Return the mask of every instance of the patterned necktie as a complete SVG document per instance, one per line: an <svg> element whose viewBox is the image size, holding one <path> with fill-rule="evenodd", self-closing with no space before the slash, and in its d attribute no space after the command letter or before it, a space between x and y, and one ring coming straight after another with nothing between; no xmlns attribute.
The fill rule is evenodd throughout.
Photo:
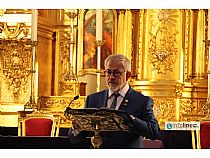
<svg viewBox="0 0 210 158"><path fill-rule="evenodd" d="M117 98L121 95L119 93L115 93L113 94L114 98L110 108L115 109L116 108L117 100Z"/></svg>

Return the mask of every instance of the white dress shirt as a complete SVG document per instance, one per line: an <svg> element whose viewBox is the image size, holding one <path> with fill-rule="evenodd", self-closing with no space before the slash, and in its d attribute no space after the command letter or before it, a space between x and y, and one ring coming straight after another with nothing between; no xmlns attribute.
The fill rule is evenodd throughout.
<svg viewBox="0 0 210 158"><path fill-rule="evenodd" d="M117 97L117 102L115 110L118 110L122 101L123 101L123 99L125 96L129 88L129 84L128 83L123 87L125 88L123 88L118 92L120 95L121 96ZM110 108L114 98L114 95L111 94L115 93L109 89L108 95L107 106L109 108Z"/></svg>

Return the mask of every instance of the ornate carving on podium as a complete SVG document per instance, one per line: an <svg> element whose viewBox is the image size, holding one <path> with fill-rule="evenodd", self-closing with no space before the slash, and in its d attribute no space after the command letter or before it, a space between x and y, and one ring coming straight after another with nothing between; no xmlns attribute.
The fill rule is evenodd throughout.
<svg viewBox="0 0 210 158"><path fill-rule="evenodd" d="M176 23L178 16L175 10L154 10L154 12L152 15L152 24L151 33L150 31L151 37L149 51L151 55L150 56L150 60L154 68L154 69L158 71L158 73L166 73L166 71L174 71L173 67L175 62L176 62L177 52L176 39L177 41L176 36L178 32L176 29Z"/></svg>
<svg viewBox="0 0 210 158"><path fill-rule="evenodd" d="M94 148L99 148L103 141L102 137L100 136L100 132L106 131L107 132L115 131L128 132L135 132L137 126L129 114L124 111L119 111L106 108L98 109L94 108L78 109L74 109L67 107L64 114L66 118L70 120L73 118L75 121L73 125L75 130L80 131L93 131L95 135L91 137L91 142Z"/></svg>

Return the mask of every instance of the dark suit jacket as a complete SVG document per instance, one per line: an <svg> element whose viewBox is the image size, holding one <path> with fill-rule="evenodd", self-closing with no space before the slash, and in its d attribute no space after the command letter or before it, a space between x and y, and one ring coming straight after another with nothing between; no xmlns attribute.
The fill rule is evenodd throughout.
<svg viewBox="0 0 210 158"><path fill-rule="evenodd" d="M143 137L145 137L151 139L155 139L159 138L159 126L157 121L153 113L153 99L138 92L134 90L130 87L121 104L119 108L119 110L123 110L127 112L129 114L134 116L136 120L134 120L136 124L138 129L136 133L120 132L109 132L107 133L105 132L101 134L103 138L103 143L101 147L102 148L120 148L118 149L125 148L143 148L143 140L142 142ZM97 108L106 107L108 95L108 90L103 90L105 91L98 92L87 96L86 103L86 108ZM71 129L69 133L69 138L72 139L72 136L70 136L71 132ZM84 132L83 135L85 135Z"/></svg>

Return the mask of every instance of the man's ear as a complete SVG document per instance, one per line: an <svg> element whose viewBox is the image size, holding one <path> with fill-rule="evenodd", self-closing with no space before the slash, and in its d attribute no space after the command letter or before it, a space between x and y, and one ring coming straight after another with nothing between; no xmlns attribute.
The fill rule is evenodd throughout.
<svg viewBox="0 0 210 158"><path fill-rule="evenodd" d="M128 81L128 80L131 76L131 72L127 71L126 76L126 81Z"/></svg>

